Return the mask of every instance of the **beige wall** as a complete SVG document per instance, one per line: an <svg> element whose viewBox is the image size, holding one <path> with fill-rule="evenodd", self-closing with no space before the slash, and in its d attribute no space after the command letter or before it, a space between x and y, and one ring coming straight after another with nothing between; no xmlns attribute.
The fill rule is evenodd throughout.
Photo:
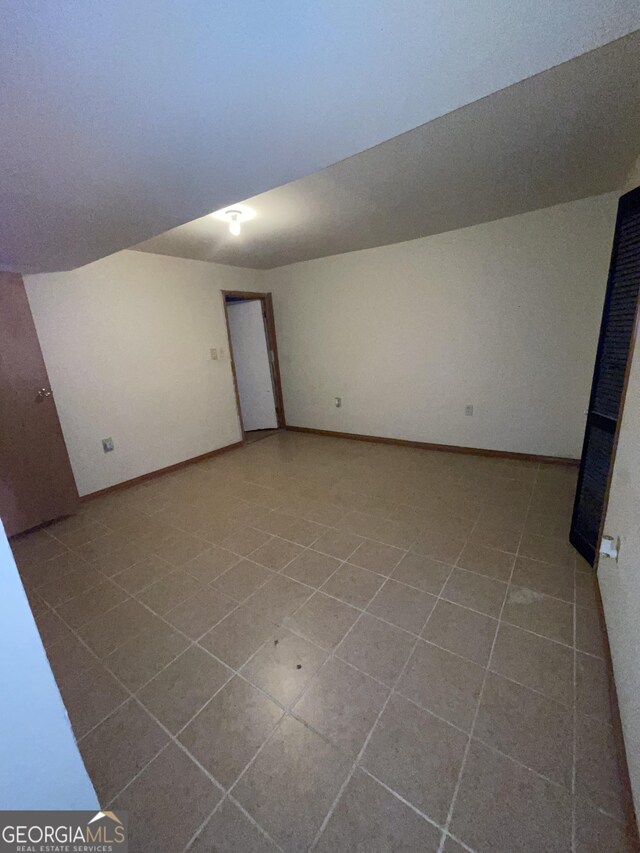
<svg viewBox="0 0 640 853"><path fill-rule="evenodd" d="M423 441L577 458L580 454L618 195L608 194L419 240L291 265L265 273L268 289L273 289L287 423L294 425ZM474 416L465 417L465 404L474 405ZM343 397L342 409L334 408L334 396Z"/></svg>
<svg viewBox="0 0 640 853"><path fill-rule="evenodd" d="M25 276L25 283L79 492L85 494L236 442L241 439L230 365L221 289L257 289L256 275L250 271L144 253L125 251L70 272ZM116 448L112 453L103 454L101 438L112 437ZM211 346L223 351L218 362L210 359Z"/></svg>

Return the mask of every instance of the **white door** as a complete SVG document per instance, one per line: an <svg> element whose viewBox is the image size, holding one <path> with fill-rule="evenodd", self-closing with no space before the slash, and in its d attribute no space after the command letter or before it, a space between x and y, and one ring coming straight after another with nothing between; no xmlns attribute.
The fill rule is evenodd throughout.
<svg viewBox="0 0 640 853"><path fill-rule="evenodd" d="M637 332L612 475L608 507L603 528L604 534L620 540L618 560L601 556L598 565L598 578L605 613L630 776L634 797L636 813L640 815L640 343Z"/></svg>
<svg viewBox="0 0 640 853"><path fill-rule="evenodd" d="M270 360L262 311L262 304L260 300L227 304L230 335L244 431L274 428L278 427L271 371Z"/></svg>

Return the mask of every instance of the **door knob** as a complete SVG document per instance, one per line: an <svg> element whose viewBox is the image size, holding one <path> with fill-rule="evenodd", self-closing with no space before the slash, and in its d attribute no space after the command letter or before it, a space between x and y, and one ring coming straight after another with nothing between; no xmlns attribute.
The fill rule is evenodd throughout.
<svg viewBox="0 0 640 853"><path fill-rule="evenodd" d="M37 393L37 401L41 401L51 396L51 391L46 389L47 388L41 388Z"/></svg>

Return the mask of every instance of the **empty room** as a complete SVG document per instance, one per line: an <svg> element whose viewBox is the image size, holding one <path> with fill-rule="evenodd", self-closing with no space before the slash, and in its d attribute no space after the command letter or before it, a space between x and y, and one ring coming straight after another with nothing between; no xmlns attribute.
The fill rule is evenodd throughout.
<svg viewBox="0 0 640 853"><path fill-rule="evenodd" d="M0 9L0 842L2 850L131 853L638 853L640 800L640 347L640 7L631 0L544 2L263 2L3 0Z"/></svg>

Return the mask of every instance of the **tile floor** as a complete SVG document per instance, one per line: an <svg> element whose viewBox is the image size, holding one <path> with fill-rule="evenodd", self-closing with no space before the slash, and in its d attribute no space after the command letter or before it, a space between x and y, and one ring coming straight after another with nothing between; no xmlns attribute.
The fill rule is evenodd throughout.
<svg viewBox="0 0 640 853"><path fill-rule="evenodd" d="M566 544L575 469L449 454L280 432L270 438L180 471L84 504L80 514L13 541L14 552L84 759L103 806L130 809L131 851L383 851L620 853L636 849L624 821L629 809L617 759L608 700L606 654L597 614L594 572Z"/></svg>

